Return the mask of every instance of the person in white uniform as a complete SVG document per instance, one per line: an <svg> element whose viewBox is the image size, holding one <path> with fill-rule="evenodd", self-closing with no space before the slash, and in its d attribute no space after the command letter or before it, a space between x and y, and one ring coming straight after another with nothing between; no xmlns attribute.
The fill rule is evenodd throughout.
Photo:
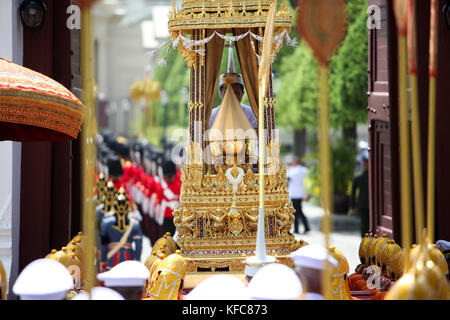
<svg viewBox="0 0 450 320"><path fill-rule="evenodd" d="M294 233L299 233L299 229L298 225L300 218L304 227L304 234L310 231L310 227L307 218L304 214L302 208L302 202L305 197L304 190L304 180L308 172L306 167L302 165L300 158L295 158L288 170L287 176L288 182L288 189L289 195L293 205L295 212Z"/></svg>
<svg viewBox="0 0 450 320"><path fill-rule="evenodd" d="M150 277L150 273L147 267L143 263L132 260L128 260L118 264L108 271L97 275L98 280L104 283L104 286L113 290L120 294L125 300L141 300L144 292L145 282Z"/></svg>
<svg viewBox="0 0 450 320"><path fill-rule="evenodd" d="M331 256L324 246L320 245L315 245L309 244L298 249L290 254L290 258L293 260L295 271L303 284L305 293L303 295L303 300L324 300L324 296L322 290L322 273L326 266L327 260L329 264L330 268L338 266L338 262Z"/></svg>
<svg viewBox="0 0 450 320"><path fill-rule="evenodd" d="M20 300L65 300L69 290L73 289L74 285L73 279L68 269L61 263L55 260L42 258L33 261L26 266L19 275L12 289L14 294L20 298Z"/></svg>

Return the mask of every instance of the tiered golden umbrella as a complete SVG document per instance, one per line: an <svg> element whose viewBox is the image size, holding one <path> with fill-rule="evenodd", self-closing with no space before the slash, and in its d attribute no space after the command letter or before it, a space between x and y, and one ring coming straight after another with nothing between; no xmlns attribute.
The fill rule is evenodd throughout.
<svg viewBox="0 0 450 320"><path fill-rule="evenodd" d="M45 141L68 140L76 139L81 129L81 125L84 117L85 107L75 95L58 82L42 74L4 59L0 58L0 140L9 140L26 142L35 141Z"/></svg>
<svg viewBox="0 0 450 320"><path fill-rule="evenodd" d="M129 91L130 97L133 101L138 101L142 99L146 99L145 118L145 123L140 128L140 135L142 136L145 129L148 126L150 130L150 137L153 137L153 127L159 127L159 113L154 107L155 102L160 100L162 91L160 82L152 80L149 76L146 80L140 80L132 84ZM155 120L155 123L152 121Z"/></svg>

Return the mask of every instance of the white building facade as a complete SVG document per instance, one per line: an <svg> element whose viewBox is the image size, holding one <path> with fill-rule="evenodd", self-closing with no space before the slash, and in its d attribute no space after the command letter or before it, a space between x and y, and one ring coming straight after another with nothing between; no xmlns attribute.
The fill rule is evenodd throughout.
<svg viewBox="0 0 450 320"><path fill-rule="evenodd" d="M143 112L143 106L129 101L129 88L135 82L151 75L158 57L149 55L151 51L155 49L164 41L168 40L168 16L171 5L171 0L136 0L130 1L102 0L93 8L96 70L96 77L98 89L98 97L101 109L103 105L107 106L105 112L99 111L98 116L100 129L107 129L115 135L130 137L136 136L138 131L137 123L139 115Z"/></svg>

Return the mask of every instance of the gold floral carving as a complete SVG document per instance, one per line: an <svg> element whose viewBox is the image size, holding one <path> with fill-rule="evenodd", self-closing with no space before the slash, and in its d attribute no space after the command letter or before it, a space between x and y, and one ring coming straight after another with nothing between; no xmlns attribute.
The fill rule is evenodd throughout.
<svg viewBox="0 0 450 320"><path fill-rule="evenodd" d="M255 248L258 217L259 198L258 173L253 172L251 166L247 166L243 180L239 185L235 195L225 173L229 166L215 166L215 173L203 174L203 165L185 165L181 168L182 174L182 192L181 205L174 210L174 223L178 231L178 242L184 257L189 258L190 263L202 268L206 267L209 260L214 266L220 258L227 258L219 264L223 266L229 262L252 253ZM266 176L265 196L265 230L267 247L271 254L284 256L289 254L296 238L290 233L294 220L294 210L287 191L286 178L286 168L284 164L279 167L278 172ZM233 264L233 271L239 266L239 270L243 270L244 264ZM236 213L229 214L233 204ZM201 258L203 262L199 263L194 262Z"/></svg>

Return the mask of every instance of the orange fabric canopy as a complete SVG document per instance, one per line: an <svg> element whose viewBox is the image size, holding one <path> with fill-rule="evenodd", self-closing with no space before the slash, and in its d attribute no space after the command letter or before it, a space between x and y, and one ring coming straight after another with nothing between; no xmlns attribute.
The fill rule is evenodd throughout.
<svg viewBox="0 0 450 320"><path fill-rule="evenodd" d="M76 96L62 85L47 76L11 62L5 59L0 58L0 140L8 140L28 142L33 141L48 141L76 139L80 131L84 115L84 106Z"/></svg>

